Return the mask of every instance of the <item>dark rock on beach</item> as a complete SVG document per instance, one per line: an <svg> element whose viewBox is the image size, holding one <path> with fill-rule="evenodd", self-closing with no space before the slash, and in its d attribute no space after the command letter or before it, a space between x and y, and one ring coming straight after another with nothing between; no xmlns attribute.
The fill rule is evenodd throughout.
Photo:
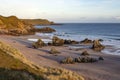
<svg viewBox="0 0 120 80"><path fill-rule="evenodd" d="M87 51L83 51L81 55L84 56L89 56L89 53Z"/></svg>
<svg viewBox="0 0 120 80"><path fill-rule="evenodd" d="M35 48L43 48L41 47L45 46L45 44L40 38L39 40L31 45Z"/></svg>
<svg viewBox="0 0 120 80"><path fill-rule="evenodd" d="M61 53L54 48L56 47L52 47L50 51L50 54L56 54Z"/></svg>
<svg viewBox="0 0 120 80"><path fill-rule="evenodd" d="M60 46L64 45L64 40L59 38L55 36L52 38L52 42L53 46Z"/></svg>
<svg viewBox="0 0 120 80"><path fill-rule="evenodd" d="M74 40L64 40L64 44L79 44L79 42Z"/></svg>
<svg viewBox="0 0 120 80"><path fill-rule="evenodd" d="M93 43L92 49L96 51L100 51L104 49L106 47L102 45L99 41L100 40L94 40Z"/></svg>
<svg viewBox="0 0 120 80"><path fill-rule="evenodd" d="M60 62L63 64L73 64L74 63L74 59L72 57L68 57L64 59Z"/></svg>
<svg viewBox="0 0 120 80"><path fill-rule="evenodd" d="M87 37L86 39L85 39L79 43L87 44L92 43L93 43L93 41L88 39Z"/></svg>

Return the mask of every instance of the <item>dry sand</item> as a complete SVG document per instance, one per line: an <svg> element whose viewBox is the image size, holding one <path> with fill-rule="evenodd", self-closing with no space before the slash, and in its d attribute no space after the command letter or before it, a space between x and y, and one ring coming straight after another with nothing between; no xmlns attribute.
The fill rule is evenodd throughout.
<svg viewBox="0 0 120 80"><path fill-rule="evenodd" d="M26 56L26 58L35 63L38 65L42 66L46 66L60 68L58 67L62 68L61 67L69 70L74 71L84 76L85 76L86 80L120 80L120 70L119 72L120 66L120 56L113 55L101 53L102 52L96 52L90 49L82 49L78 51L74 50L69 50L69 48L65 46L57 47L55 48L61 52L61 54L59 54L56 56L55 56L51 54L49 54L49 52L52 46L49 46L37 49L30 48L30 47L32 43L33 42L31 42L26 39L31 38L40 38L37 36L23 36L17 37L4 35L0 35L0 41L2 41L9 44L18 49ZM101 61L93 63L83 63L67 64L61 64L59 63L61 59L65 58L63 57L68 57L70 56L75 57L79 57L81 52L83 51L86 50L93 56L99 57L100 56L104 57L105 60L103 61Z"/></svg>

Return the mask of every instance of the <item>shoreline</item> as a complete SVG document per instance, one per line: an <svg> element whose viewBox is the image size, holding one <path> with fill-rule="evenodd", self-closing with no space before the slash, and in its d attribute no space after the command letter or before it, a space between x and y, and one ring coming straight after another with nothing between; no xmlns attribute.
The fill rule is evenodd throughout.
<svg viewBox="0 0 120 80"><path fill-rule="evenodd" d="M64 68L78 73L82 75L87 79L85 80L119 80L120 78L119 76L120 72L118 71L120 66L120 56L116 55L105 54L101 52L97 52L90 49L82 49L78 51L74 50L69 50L69 48L65 46L59 46L55 48L61 52L62 53L57 55L59 56L56 56L49 54L49 51L52 46L47 46L42 48L36 49L30 48L32 42L27 40L27 39L32 38L46 38L44 37L43 37L32 35L19 36L15 36L1 35L1 36L0 40L11 45L21 51L26 58L35 63L38 65L51 67L60 68ZM75 57L79 56L82 51L85 51L83 50L87 50L91 56L102 56L106 60L93 63L83 63L67 64L60 64L59 61L65 57L70 56L70 55L74 57Z"/></svg>

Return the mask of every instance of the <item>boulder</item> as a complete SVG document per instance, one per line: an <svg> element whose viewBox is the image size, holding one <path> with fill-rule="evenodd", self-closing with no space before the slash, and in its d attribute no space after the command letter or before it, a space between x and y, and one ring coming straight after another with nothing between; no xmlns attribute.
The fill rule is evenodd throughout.
<svg viewBox="0 0 120 80"><path fill-rule="evenodd" d="M64 44L71 44L71 40L64 40Z"/></svg>
<svg viewBox="0 0 120 80"><path fill-rule="evenodd" d="M99 41L100 40L94 40L93 43L92 49L96 51L100 51L104 49L106 47L102 45Z"/></svg>
<svg viewBox="0 0 120 80"><path fill-rule="evenodd" d="M74 63L74 59L72 57L68 57L61 61L62 64L73 64Z"/></svg>
<svg viewBox="0 0 120 80"><path fill-rule="evenodd" d="M74 40L64 40L64 44L79 44L79 42Z"/></svg>
<svg viewBox="0 0 120 80"><path fill-rule="evenodd" d="M35 48L41 48L46 45L45 44L41 39L38 39L38 41L32 44L34 45L31 45Z"/></svg>
<svg viewBox="0 0 120 80"><path fill-rule="evenodd" d="M93 43L93 41L88 39L87 37L86 39L85 39L79 43L87 44L92 43Z"/></svg>
<svg viewBox="0 0 120 80"><path fill-rule="evenodd" d="M99 61L95 58L91 57L84 57L86 56L82 57L75 58L75 62L80 63L91 63Z"/></svg>
<svg viewBox="0 0 120 80"><path fill-rule="evenodd" d="M101 42L105 41L103 39L99 39L100 43Z"/></svg>
<svg viewBox="0 0 120 80"><path fill-rule="evenodd" d="M52 38L52 42L53 46L60 46L64 45L64 40L59 38L55 36Z"/></svg>
<svg viewBox="0 0 120 80"><path fill-rule="evenodd" d="M89 53L87 51L83 51L81 55L84 56L89 56Z"/></svg>
<svg viewBox="0 0 120 80"><path fill-rule="evenodd" d="M53 46L50 51L50 54L57 54L61 52L57 51Z"/></svg>
<svg viewBox="0 0 120 80"><path fill-rule="evenodd" d="M79 57L80 58L75 58L75 62L80 63L81 63L81 58Z"/></svg>
<svg viewBox="0 0 120 80"><path fill-rule="evenodd" d="M100 56L98 59L100 60L104 60L104 58Z"/></svg>

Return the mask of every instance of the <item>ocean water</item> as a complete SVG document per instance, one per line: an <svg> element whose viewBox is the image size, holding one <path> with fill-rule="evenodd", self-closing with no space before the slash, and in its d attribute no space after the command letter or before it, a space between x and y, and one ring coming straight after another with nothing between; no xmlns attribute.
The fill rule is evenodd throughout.
<svg viewBox="0 0 120 80"><path fill-rule="evenodd" d="M52 33L47 33L41 34L37 33L37 35L39 35L48 36L52 38L55 35L61 38L66 39L70 39L80 41L85 39L86 38L92 39L92 40L97 39L101 39L105 40L101 43L104 45L112 46L114 47L114 51L113 49L107 49L103 50L104 53L116 55L120 55L120 23L65 23L67 24L59 25L55 25L47 26L53 28L58 32ZM45 27L43 26L35 26L38 28Z"/></svg>

